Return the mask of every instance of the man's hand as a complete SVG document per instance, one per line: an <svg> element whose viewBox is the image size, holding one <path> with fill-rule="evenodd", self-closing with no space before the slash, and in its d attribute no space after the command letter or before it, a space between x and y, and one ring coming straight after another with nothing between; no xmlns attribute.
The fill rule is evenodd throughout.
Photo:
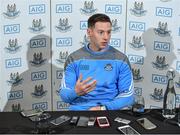
<svg viewBox="0 0 180 135"><path fill-rule="evenodd" d="M76 92L79 96L84 95L91 91L95 88L97 82L96 81L96 80L91 81L93 82L87 83L93 79L90 77L89 76L86 80L82 80L82 75L81 73L77 81L75 86L75 90Z"/></svg>

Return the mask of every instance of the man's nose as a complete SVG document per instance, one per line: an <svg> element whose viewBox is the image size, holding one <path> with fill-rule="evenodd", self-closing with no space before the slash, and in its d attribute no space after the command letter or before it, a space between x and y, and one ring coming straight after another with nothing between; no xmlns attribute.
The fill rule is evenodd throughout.
<svg viewBox="0 0 180 135"><path fill-rule="evenodd" d="M104 39L108 39L110 36L110 34L108 33L104 33Z"/></svg>

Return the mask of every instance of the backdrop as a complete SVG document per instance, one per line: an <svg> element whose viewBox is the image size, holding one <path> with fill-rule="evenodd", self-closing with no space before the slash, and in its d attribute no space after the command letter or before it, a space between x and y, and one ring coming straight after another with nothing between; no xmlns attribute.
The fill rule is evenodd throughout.
<svg viewBox="0 0 180 135"><path fill-rule="evenodd" d="M166 73L169 68L174 68L176 75L174 79L175 84L177 107L179 106L180 100L180 38L180 11L177 6L180 5L179 0L93 0L32 0L28 1L16 0L1 0L0 13L0 66L0 111L19 111L28 109L41 108L48 111L67 110L68 104L61 101L58 95L62 77L64 63L68 55L86 44L88 40L86 33L88 17L96 13L104 13L110 16L113 25L112 30L112 37L109 44L126 54L131 62L134 80L135 90L135 95L142 95L145 99L145 108L162 108L163 96L167 86L167 82Z"/></svg>

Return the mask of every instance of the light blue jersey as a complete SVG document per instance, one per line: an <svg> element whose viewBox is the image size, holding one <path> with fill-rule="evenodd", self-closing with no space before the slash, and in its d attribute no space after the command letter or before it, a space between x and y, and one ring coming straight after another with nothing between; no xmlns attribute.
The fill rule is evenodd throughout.
<svg viewBox="0 0 180 135"><path fill-rule="evenodd" d="M92 107L101 105L105 105L108 110L116 110L132 105L134 101L133 94L134 94L133 87L134 89L133 82L133 78L131 70L130 64L126 55L117 50L111 46L109 46L102 52L94 52L89 49L87 45L80 49L69 55L65 64L64 73L63 78L61 83L60 94L61 97L64 102L70 103L70 110L87 110ZM75 90L75 85L78 77L82 74L84 80L90 77L97 81L96 87L90 92L82 96L78 96Z"/></svg>

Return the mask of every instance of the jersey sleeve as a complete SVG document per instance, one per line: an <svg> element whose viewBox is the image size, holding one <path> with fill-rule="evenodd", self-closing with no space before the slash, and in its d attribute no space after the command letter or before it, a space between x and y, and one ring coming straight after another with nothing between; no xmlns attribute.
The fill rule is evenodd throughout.
<svg viewBox="0 0 180 135"><path fill-rule="evenodd" d="M68 57L67 61L66 61L64 70L63 77L61 82L60 91L60 96L63 101L67 103L71 103L72 101L78 97L78 95L76 93L74 87L75 89L75 85L77 80L77 75L75 71L76 69L75 64L72 62L71 57Z"/></svg>
<svg viewBox="0 0 180 135"><path fill-rule="evenodd" d="M130 65L128 59L125 59L127 60L123 62L120 67L120 70L118 78L118 92L119 92L115 99L114 100L110 102L108 102L104 105L106 106L108 110L116 110L121 109L125 107L131 106L134 102L134 88L133 77Z"/></svg>

